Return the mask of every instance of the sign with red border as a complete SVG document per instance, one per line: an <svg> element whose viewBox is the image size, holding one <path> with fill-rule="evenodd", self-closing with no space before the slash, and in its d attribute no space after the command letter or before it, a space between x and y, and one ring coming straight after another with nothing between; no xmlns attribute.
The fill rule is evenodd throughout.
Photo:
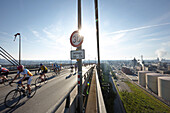
<svg viewBox="0 0 170 113"><path fill-rule="evenodd" d="M70 40L71 45L75 47L79 47L83 42L83 39L84 37L80 35L78 31L74 31L71 35Z"/></svg>

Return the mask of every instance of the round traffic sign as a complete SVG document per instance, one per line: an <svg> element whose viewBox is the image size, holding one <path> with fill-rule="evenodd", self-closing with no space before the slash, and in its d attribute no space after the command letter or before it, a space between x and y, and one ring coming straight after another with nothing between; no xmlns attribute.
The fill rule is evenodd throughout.
<svg viewBox="0 0 170 113"><path fill-rule="evenodd" d="M80 35L78 31L74 31L71 35L70 40L71 45L75 47L78 47L82 44L83 40L83 36Z"/></svg>

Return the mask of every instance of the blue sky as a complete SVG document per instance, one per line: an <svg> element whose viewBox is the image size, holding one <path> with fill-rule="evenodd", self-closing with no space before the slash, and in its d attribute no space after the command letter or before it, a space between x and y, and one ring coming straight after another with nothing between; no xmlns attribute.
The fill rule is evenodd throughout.
<svg viewBox="0 0 170 113"><path fill-rule="evenodd" d="M73 31L77 30L77 0L0 0L0 45L4 48L16 58L18 58L18 37L14 43L13 38L15 33L20 32L22 39L22 59L29 60L66 60L70 59L70 49L74 50L77 48L71 47L69 40L70 36ZM99 20L100 42L100 54L102 60L133 59L135 56L138 60L142 54L145 59L156 59L158 56L162 58L170 59L170 1L168 0L99 0ZM84 36L84 41L81 48L85 49L86 60L90 59L94 60L96 56L97 57L95 24L94 7L94 0L82 0L82 29Z"/></svg>

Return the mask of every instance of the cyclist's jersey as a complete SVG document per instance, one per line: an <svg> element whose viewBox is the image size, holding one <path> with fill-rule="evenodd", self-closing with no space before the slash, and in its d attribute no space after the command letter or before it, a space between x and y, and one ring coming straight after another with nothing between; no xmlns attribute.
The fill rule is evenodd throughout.
<svg viewBox="0 0 170 113"><path fill-rule="evenodd" d="M58 65L56 65L56 68L58 68Z"/></svg>
<svg viewBox="0 0 170 113"><path fill-rule="evenodd" d="M41 70L46 71L49 69L45 66L43 64L40 68Z"/></svg>
<svg viewBox="0 0 170 113"><path fill-rule="evenodd" d="M9 72L9 70L5 68L2 67L0 70L0 72Z"/></svg>
<svg viewBox="0 0 170 113"><path fill-rule="evenodd" d="M55 64L52 64L52 67L55 68Z"/></svg>
<svg viewBox="0 0 170 113"><path fill-rule="evenodd" d="M26 77L30 77L34 75L27 69L25 69L21 72L18 71L17 74L25 75L26 73Z"/></svg>
<svg viewBox="0 0 170 113"><path fill-rule="evenodd" d="M58 66L59 71L60 70L60 66Z"/></svg>

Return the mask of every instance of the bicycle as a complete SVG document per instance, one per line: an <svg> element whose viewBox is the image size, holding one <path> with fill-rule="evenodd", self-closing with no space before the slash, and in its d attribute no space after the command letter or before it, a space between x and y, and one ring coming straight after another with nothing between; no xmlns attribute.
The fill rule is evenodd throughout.
<svg viewBox="0 0 170 113"><path fill-rule="evenodd" d="M22 85L17 83L19 82L12 82L17 84L17 88L10 91L6 96L4 101L4 105L7 107L12 108L16 106L19 102L20 101L22 96L21 93L23 93L23 97L27 96L28 98L29 92L27 88L26 90L21 86ZM34 88L31 88L31 93L30 98L32 98L35 94L37 89L35 85L36 84L30 84L34 86ZM13 86L11 85L10 85L11 87Z"/></svg>
<svg viewBox="0 0 170 113"><path fill-rule="evenodd" d="M35 80L35 85L36 87L40 87L43 82L44 82L46 84L48 81L48 77L49 79L48 75L44 75L42 78L43 78L43 81L42 80L40 76Z"/></svg>
<svg viewBox="0 0 170 113"><path fill-rule="evenodd" d="M7 86L12 79L12 77L11 76L6 76L6 79L3 79L2 77L0 77L1 81L4 80L3 82L1 82L1 85L3 83L4 85ZM7 80L6 80L7 79Z"/></svg>
<svg viewBox="0 0 170 113"><path fill-rule="evenodd" d="M56 75L60 74L60 69L56 68L55 67L54 71Z"/></svg>

